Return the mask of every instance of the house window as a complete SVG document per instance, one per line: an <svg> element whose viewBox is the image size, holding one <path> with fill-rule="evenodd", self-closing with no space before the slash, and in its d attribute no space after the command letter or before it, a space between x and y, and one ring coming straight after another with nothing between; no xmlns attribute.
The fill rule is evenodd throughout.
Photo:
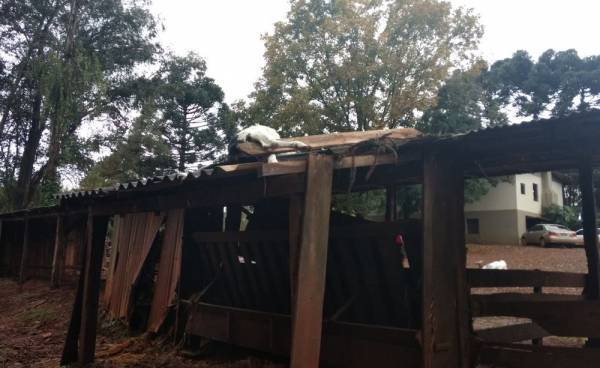
<svg viewBox="0 0 600 368"><path fill-rule="evenodd" d="M466 220L467 226L467 233L470 234L479 234L479 219L468 219Z"/></svg>
<svg viewBox="0 0 600 368"><path fill-rule="evenodd" d="M526 185L523 183L521 183L520 186L520 191L522 195L525 195L526 193Z"/></svg>
<svg viewBox="0 0 600 368"><path fill-rule="evenodd" d="M533 200L537 202L539 200L538 191L538 185L537 183L533 183Z"/></svg>

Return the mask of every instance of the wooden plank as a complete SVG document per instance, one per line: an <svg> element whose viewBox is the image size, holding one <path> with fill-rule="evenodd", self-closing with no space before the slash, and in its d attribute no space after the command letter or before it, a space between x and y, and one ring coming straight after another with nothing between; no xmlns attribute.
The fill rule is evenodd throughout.
<svg viewBox="0 0 600 368"><path fill-rule="evenodd" d="M481 351L480 356L482 364L510 368L554 368L577 367L597 367L600 360L600 349L563 348L555 347L532 347L524 345L513 345L511 346L484 346Z"/></svg>
<svg viewBox="0 0 600 368"><path fill-rule="evenodd" d="M55 239L53 257L51 275L51 287L55 288L59 287L63 271L64 263L65 238L64 216L60 215L56 217L56 222Z"/></svg>
<svg viewBox="0 0 600 368"><path fill-rule="evenodd" d="M392 154L377 155L375 154L370 154L368 155L346 156L334 162L334 170L342 169L366 167L372 166L387 165L401 164L413 161L421 157L410 155L406 157L398 157ZM306 159L300 159L298 160L283 161L275 163L264 163L261 168L260 175L264 177L297 173L302 173L306 171Z"/></svg>
<svg viewBox="0 0 600 368"><path fill-rule="evenodd" d="M410 128L399 128L397 129L364 131L358 132L347 132L328 134L282 139L284 141L299 141L304 143L309 146L311 150L318 150L325 148L336 146L348 146L371 140L379 139L402 140L406 140L422 136L418 130ZM237 145L241 151L249 155L256 156L263 156L272 153L279 153L297 151L297 149L285 147L273 149L267 151L255 143L250 142Z"/></svg>
<svg viewBox="0 0 600 368"><path fill-rule="evenodd" d="M71 316L64 345L60 363L61 366L69 366L78 361L78 343L80 332L83 294L85 274L85 265L78 279L77 289L71 313ZM81 252L85 254L85 249Z"/></svg>
<svg viewBox="0 0 600 368"><path fill-rule="evenodd" d="M24 232L21 258L19 274L18 279L19 284L26 282L26 277L29 248L29 236L30 238L29 229L29 222L31 221L26 217L24 225Z"/></svg>
<svg viewBox="0 0 600 368"><path fill-rule="evenodd" d="M453 162L449 152L427 152L424 164L423 195L424 202L423 217L423 237L424 241L423 266L423 368L471 367L469 350L470 330L466 277L466 248L464 238L464 187L462 169Z"/></svg>
<svg viewBox="0 0 600 368"><path fill-rule="evenodd" d="M88 226L85 271L82 301L81 328L79 338L78 365L83 366L93 363L95 354L96 336L100 287L100 278L104 248L109 217L105 216L92 216L91 213L88 217Z"/></svg>
<svg viewBox="0 0 600 368"><path fill-rule="evenodd" d="M580 187L582 198L582 217L584 241L588 270L588 276L584 294L591 300L596 300L600 298L600 261L597 241L598 237L596 218L596 212L595 197L593 179L593 166L588 156L582 160L579 172Z"/></svg>
<svg viewBox="0 0 600 368"><path fill-rule="evenodd" d="M584 300L584 297L580 295L566 294L540 294L514 293L507 292L505 293L483 294L471 294L470 298L472 306L472 312L474 316L480 316L479 308L484 308L488 305L496 303L531 302L571 301L575 302Z"/></svg>
<svg viewBox="0 0 600 368"><path fill-rule="evenodd" d="M495 270L473 269L468 269L467 273L470 287L476 288L499 287L533 287L537 286L544 287L583 287L585 284L586 275L578 273L554 272L535 270Z"/></svg>
<svg viewBox="0 0 600 368"><path fill-rule="evenodd" d="M320 361L324 366L340 368L373 366L374 367L398 367L415 368L420 367L420 349L417 339L417 330L412 330L341 322L325 321L322 328L323 350ZM205 337L214 340L282 356L288 356L291 350L290 335L290 316L201 303L192 306L186 328L187 334Z"/></svg>
<svg viewBox="0 0 600 368"><path fill-rule="evenodd" d="M319 366L323 309L329 230L329 224L333 170L333 157L328 155L310 154L308 160L307 179L304 203L301 237L297 277L295 281L295 286L297 294L296 303L292 308L294 312L292 319L292 343L290 363L290 368L315 368Z"/></svg>
<svg viewBox="0 0 600 368"><path fill-rule="evenodd" d="M523 323L519 324L490 328L476 331L476 333L484 342L493 343L507 343L518 342L533 339L539 339L550 336L548 332L535 323Z"/></svg>
<svg viewBox="0 0 600 368"><path fill-rule="evenodd" d="M508 299L506 300L498 300L487 302L481 302L474 306L474 315L483 316L501 316L525 318L529 318L553 335L558 336L581 337L600 337L600 301L576 300L520 300Z"/></svg>

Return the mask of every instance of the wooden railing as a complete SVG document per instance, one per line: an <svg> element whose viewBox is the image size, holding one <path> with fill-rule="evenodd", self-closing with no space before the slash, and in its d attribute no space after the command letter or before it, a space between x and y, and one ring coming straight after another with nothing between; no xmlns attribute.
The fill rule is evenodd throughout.
<svg viewBox="0 0 600 368"><path fill-rule="evenodd" d="M587 300L579 293L544 293L544 288L584 288L587 275L576 273L550 272L535 270L494 270L468 269L469 287L474 288L532 288L533 293L505 291L491 294L471 294L471 309L473 317L486 317L493 316L527 318L532 322L486 329L475 332L483 341L483 347L481 351L481 363L510 367L585 367L600 366L600 350L568 348L557 348L540 346L543 338L549 336L578 337L600 337L600 302ZM530 339L533 345L513 344Z"/></svg>

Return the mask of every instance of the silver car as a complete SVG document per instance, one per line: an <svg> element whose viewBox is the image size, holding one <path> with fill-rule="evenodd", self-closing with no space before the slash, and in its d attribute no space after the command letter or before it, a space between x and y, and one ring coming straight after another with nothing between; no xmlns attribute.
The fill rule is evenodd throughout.
<svg viewBox="0 0 600 368"><path fill-rule="evenodd" d="M580 229L576 231L576 245L581 246L585 245L584 244L583 231L583 229ZM600 244L600 228L598 228L598 241Z"/></svg>
<svg viewBox="0 0 600 368"><path fill-rule="evenodd" d="M534 244L543 247L550 245L563 245L572 246L577 244L577 237L575 232L562 225L554 224L538 224L533 226L526 232L525 232L521 238L522 245Z"/></svg>

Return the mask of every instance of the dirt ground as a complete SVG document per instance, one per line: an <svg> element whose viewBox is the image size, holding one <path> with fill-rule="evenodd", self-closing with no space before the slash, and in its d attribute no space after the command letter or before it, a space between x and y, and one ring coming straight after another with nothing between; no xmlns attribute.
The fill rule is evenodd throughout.
<svg viewBox="0 0 600 368"><path fill-rule="evenodd" d="M66 287L56 290L50 290L46 281L29 281L21 287L11 280L0 279L0 368L23 367L57 367L60 356L69 318L74 292L73 288ZM115 322L101 320L98 337L97 354L97 367L197 367L234 368L285 367L283 363L274 363L265 358L253 356L246 351L223 348L208 360L183 358L177 348L159 339L151 340L144 336L131 337L127 335L124 328ZM586 272L585 252L581 249L542 249L535 247L505 246L481 246L473 245L469 247L468 267L476 267L478 262L487 263L502 259L506 261L510 269L538 269L551 271ZM476 329L485 328L507 323L515 323L516 319L481 319L476 322ZM579 345L580 340L550 339L550 344ZM563 292L574 293L581 292L577 290L563 290Z"/></svg>

